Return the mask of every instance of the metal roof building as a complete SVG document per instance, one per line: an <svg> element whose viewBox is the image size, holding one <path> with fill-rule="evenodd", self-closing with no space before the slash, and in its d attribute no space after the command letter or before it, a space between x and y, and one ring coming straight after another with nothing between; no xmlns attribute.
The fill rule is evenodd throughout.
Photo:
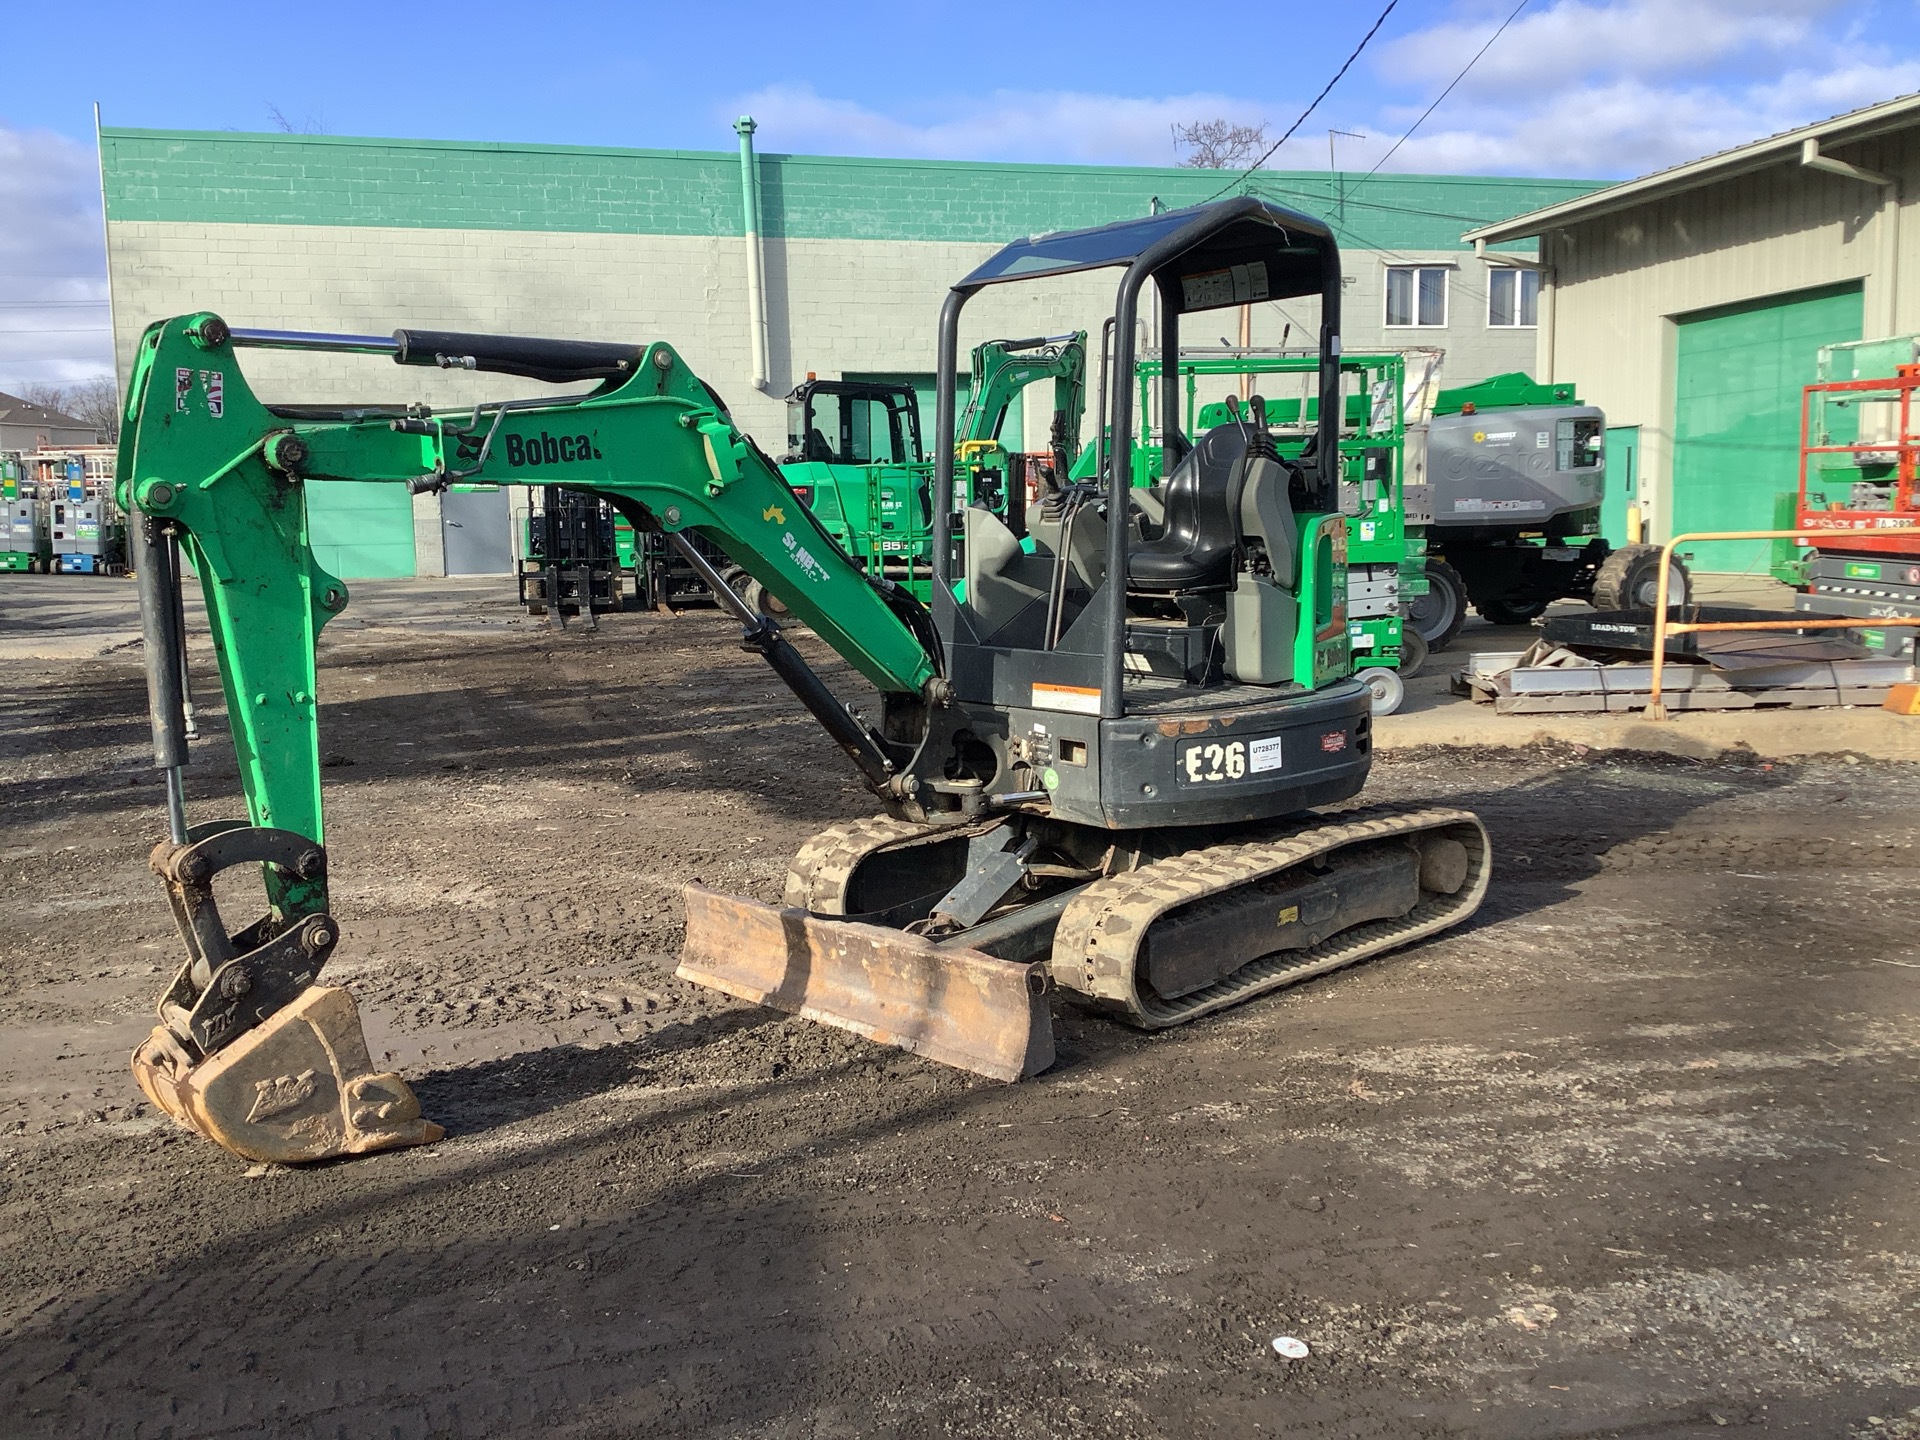
<svg viewBox="0 0 1920 1440"><path fill-rule="evenodd" d="M1690 531L1771 527L1775 495L1796 483L1801 387L1815 379L1815 354L1822 345L1920 330L1920 96L1910 94L1466 232L1464 238L1498 264L1502 244L1538 239L1538 255L1511 257L1517 270L1540 268L1537 377L1578 383L1582 396L1608 412L1608 532L1620 539L1627 505L1638 502L1654 538ZM1722 542L1698 548L1696 569L1764 570L1765 542Z"/></svg>

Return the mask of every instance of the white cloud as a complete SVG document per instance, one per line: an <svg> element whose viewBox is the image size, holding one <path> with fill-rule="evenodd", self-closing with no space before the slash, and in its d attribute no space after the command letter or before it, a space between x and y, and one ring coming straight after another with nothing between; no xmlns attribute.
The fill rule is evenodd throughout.
<svg viewBox="0 0 1920 1440"><path fill-rule="evenodd" d="M1509 28L1435 114L1392 158L1391 169L1621 177L1652 171L1920 88L1920 49L1898 25L1859 27L1835 0L1561 0L1529 13ZM1492 33L1510 6L1489 13L1476 6L1474 22L1454 19L1395 41L1383 56L1383 71L1423 96L1378 116L1385 136L1401 134ZM1388 137L1365 154L1370 167L1393 141ZM1905 42L1905 53L1891 49L1889 38Z"/></svg>
<svg viewBox="0 0 1920 1440"><path fill-rule="evenodd" d="M823 97L807 85L775 85L743 97L739 109L754 116L766 130L763 147L779 151L914 158L1157 165L1173 165L1172 125L1219 117L1254 126L1271 118L1260 102L1211 92L1149 99L1067 91L1045 93L998 91L930 107L926 118L888 116L853 101Z"/></svg>
<svg viewBox="0 0 1920 1440"><path fill-rule="evenodd" d="M1771 0L1536 0L1504 33L1428 121L1391 157L1390 171L1618 178L1653 170L1920 88L1920 29L1902 22L1914 7L1906 0ZM1011 92L929 99L914 113L889 114L800 85L779 85L745 97L743 106L763 122L765 149L910 157L1164 165L1173 161L1170 125L1218 116L1279 129L1291 121L1300 98L1290 90L1259 97L1208 92L1163 97L1117 96L1075 91ZM1355 75L1268 165L1277 169L1324 169L1326 126L1363 132L1365 139L1340 141L1341 168L1370 170L1477 52L1512 9L1512 0L1458 0L1445 19L1384 44L1373 70L1390 101L1364 100Z"/></svg>
<svg viewBox="0 0 1920 1440"><path fill-rule="evenodd" d="M1763 63L1768 56L1790 55L1838 28L1828 14L1842 10L1841 0L1561 0L1523 12L1476 64L1461 89L1466 92L1552 94L1579 77L1591 75L1658 75L1683 73L1734 61ZM1441 88L1468 64L1512 9L1511 4L1495 1L1458 8L1472 12L1397 38L1382 49L1380 70L1397 82Z"/></svg>
<svg viewBox="0 0 1920 1440"><path fill-rule="evenodd" d="M65 383L112 371L97 161L90 149L51 131L11 129L0 123L0 275L0 390L36 382Z"/></svg>

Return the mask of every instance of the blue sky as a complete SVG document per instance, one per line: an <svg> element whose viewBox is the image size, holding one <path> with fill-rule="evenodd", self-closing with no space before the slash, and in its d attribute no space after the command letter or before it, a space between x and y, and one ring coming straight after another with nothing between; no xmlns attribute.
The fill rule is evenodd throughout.
<svg viewBox="0 0 1920 1440"><path fill-rule="evenodd" d="M360 3L155 6L110 0L83 8L15 7L7 22L9 50L52 60L39 80L0 88L0 387L71 380L109 368L91 102L100 100L107 125L242 130L315 129L326 133L717 149L732 145L731 118L751 111L763 150L1079 163L1170 164L1172 123L1220 116L1284 131L1374 21L1386 1L1271 5L1243 10L1122 3L963 7L922 3L722 6ZM1396 170L1613 178L1630 176L1920 87L1920 0L1533 0L1390 164ZM1271 166L1325 169L1330 126L1358 134L1338 141L1341 169L1370 169L1485 42L1518 0L1402 0L1362 58ZM1231 31L1225 15L1258 16L1252 30Z"/></svg>

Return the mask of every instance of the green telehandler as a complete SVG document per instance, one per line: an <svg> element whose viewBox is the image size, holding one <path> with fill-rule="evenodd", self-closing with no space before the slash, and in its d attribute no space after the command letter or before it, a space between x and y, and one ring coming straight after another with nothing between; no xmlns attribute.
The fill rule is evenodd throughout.
<svg viewBox="0 0 1920 1440"><path fill-rule="evenodd" d="M1351 674L1337 459L1340 267L1331 231L1317 220L1248 197L1009 244L953 287L940 314L930 606L848 558L674 348L403 330L389 338L232 329L208 312L150 326L135 354L117 474L134 526L154 747L167 787L167 833L152 853L188 952L132 1065L147 1096L182 1124L253 1160L296 1161L425 1142L439 1135L399 1076L374 1071L351 997L318 979L337 942L322 821L314 638L349 600L307 544L307 488L350 480L432 491L453 483L552 483L602 496L701 571L743 634L849 758L885 813L824 829L793 860L780 907L687 886L681 977L1004 1080L1040 1072L1053 1061L1049 990L1144 1028L1171 1026L1448 928L1475 910L1488 884L1487 834L1472 813L1451 809L1312 813L1360 792L1372 759L1367 687ZM1118 268L1109 471L1051 495L1033 518L1031 551L988 509L955 504L957 337L964 306L988 286ZM1136 321L1145 294L1157 295L1172 415L1181 316L1232 302L1242 285L1321 300L1319 461L1283 462L1259 412L1188 442L1174 431L1151 534L1141 525L1130 477ZM471 407L263 405L238 365L247 348L370 354L409 364L601 385L590 393ZM189 561L206 597L247 815L194 823L186 813L180 593ZM850 710L692 542L697 536L776 594L880 693L872 721ZM216 890L252 872L265 883L265 913L237 930L222 916Z"/></svg>

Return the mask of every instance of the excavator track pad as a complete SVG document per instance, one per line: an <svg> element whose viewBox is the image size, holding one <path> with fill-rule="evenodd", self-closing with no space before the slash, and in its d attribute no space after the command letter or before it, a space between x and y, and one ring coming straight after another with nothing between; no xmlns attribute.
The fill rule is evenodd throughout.
<svg viewBox="0 0 1920 1440"><path fill-rule="evenodd" d="M906 931L816 916L798 907L777 907L686 885L687 930L677 976L760 1005L813 1019L995 1079L1009 1081L1037 1073L1053 1064L1054 1051L1045 964L1007 961L961 946L941 944Z"/></svg>
<svg viewBox="0 0 1920 1440"><path fill-rule="evenodd" d="M177 1122L243 1158L259 1162L297 1163L435 1142L445 1134L441 1126L423 1119L416 1097L398 1074L374 1072L356 1006L345 989L318 986L309 988L231 1044L196 1064L169 1028L159 1025L133 1055L132 1070L145 1095Z"/></svg>

